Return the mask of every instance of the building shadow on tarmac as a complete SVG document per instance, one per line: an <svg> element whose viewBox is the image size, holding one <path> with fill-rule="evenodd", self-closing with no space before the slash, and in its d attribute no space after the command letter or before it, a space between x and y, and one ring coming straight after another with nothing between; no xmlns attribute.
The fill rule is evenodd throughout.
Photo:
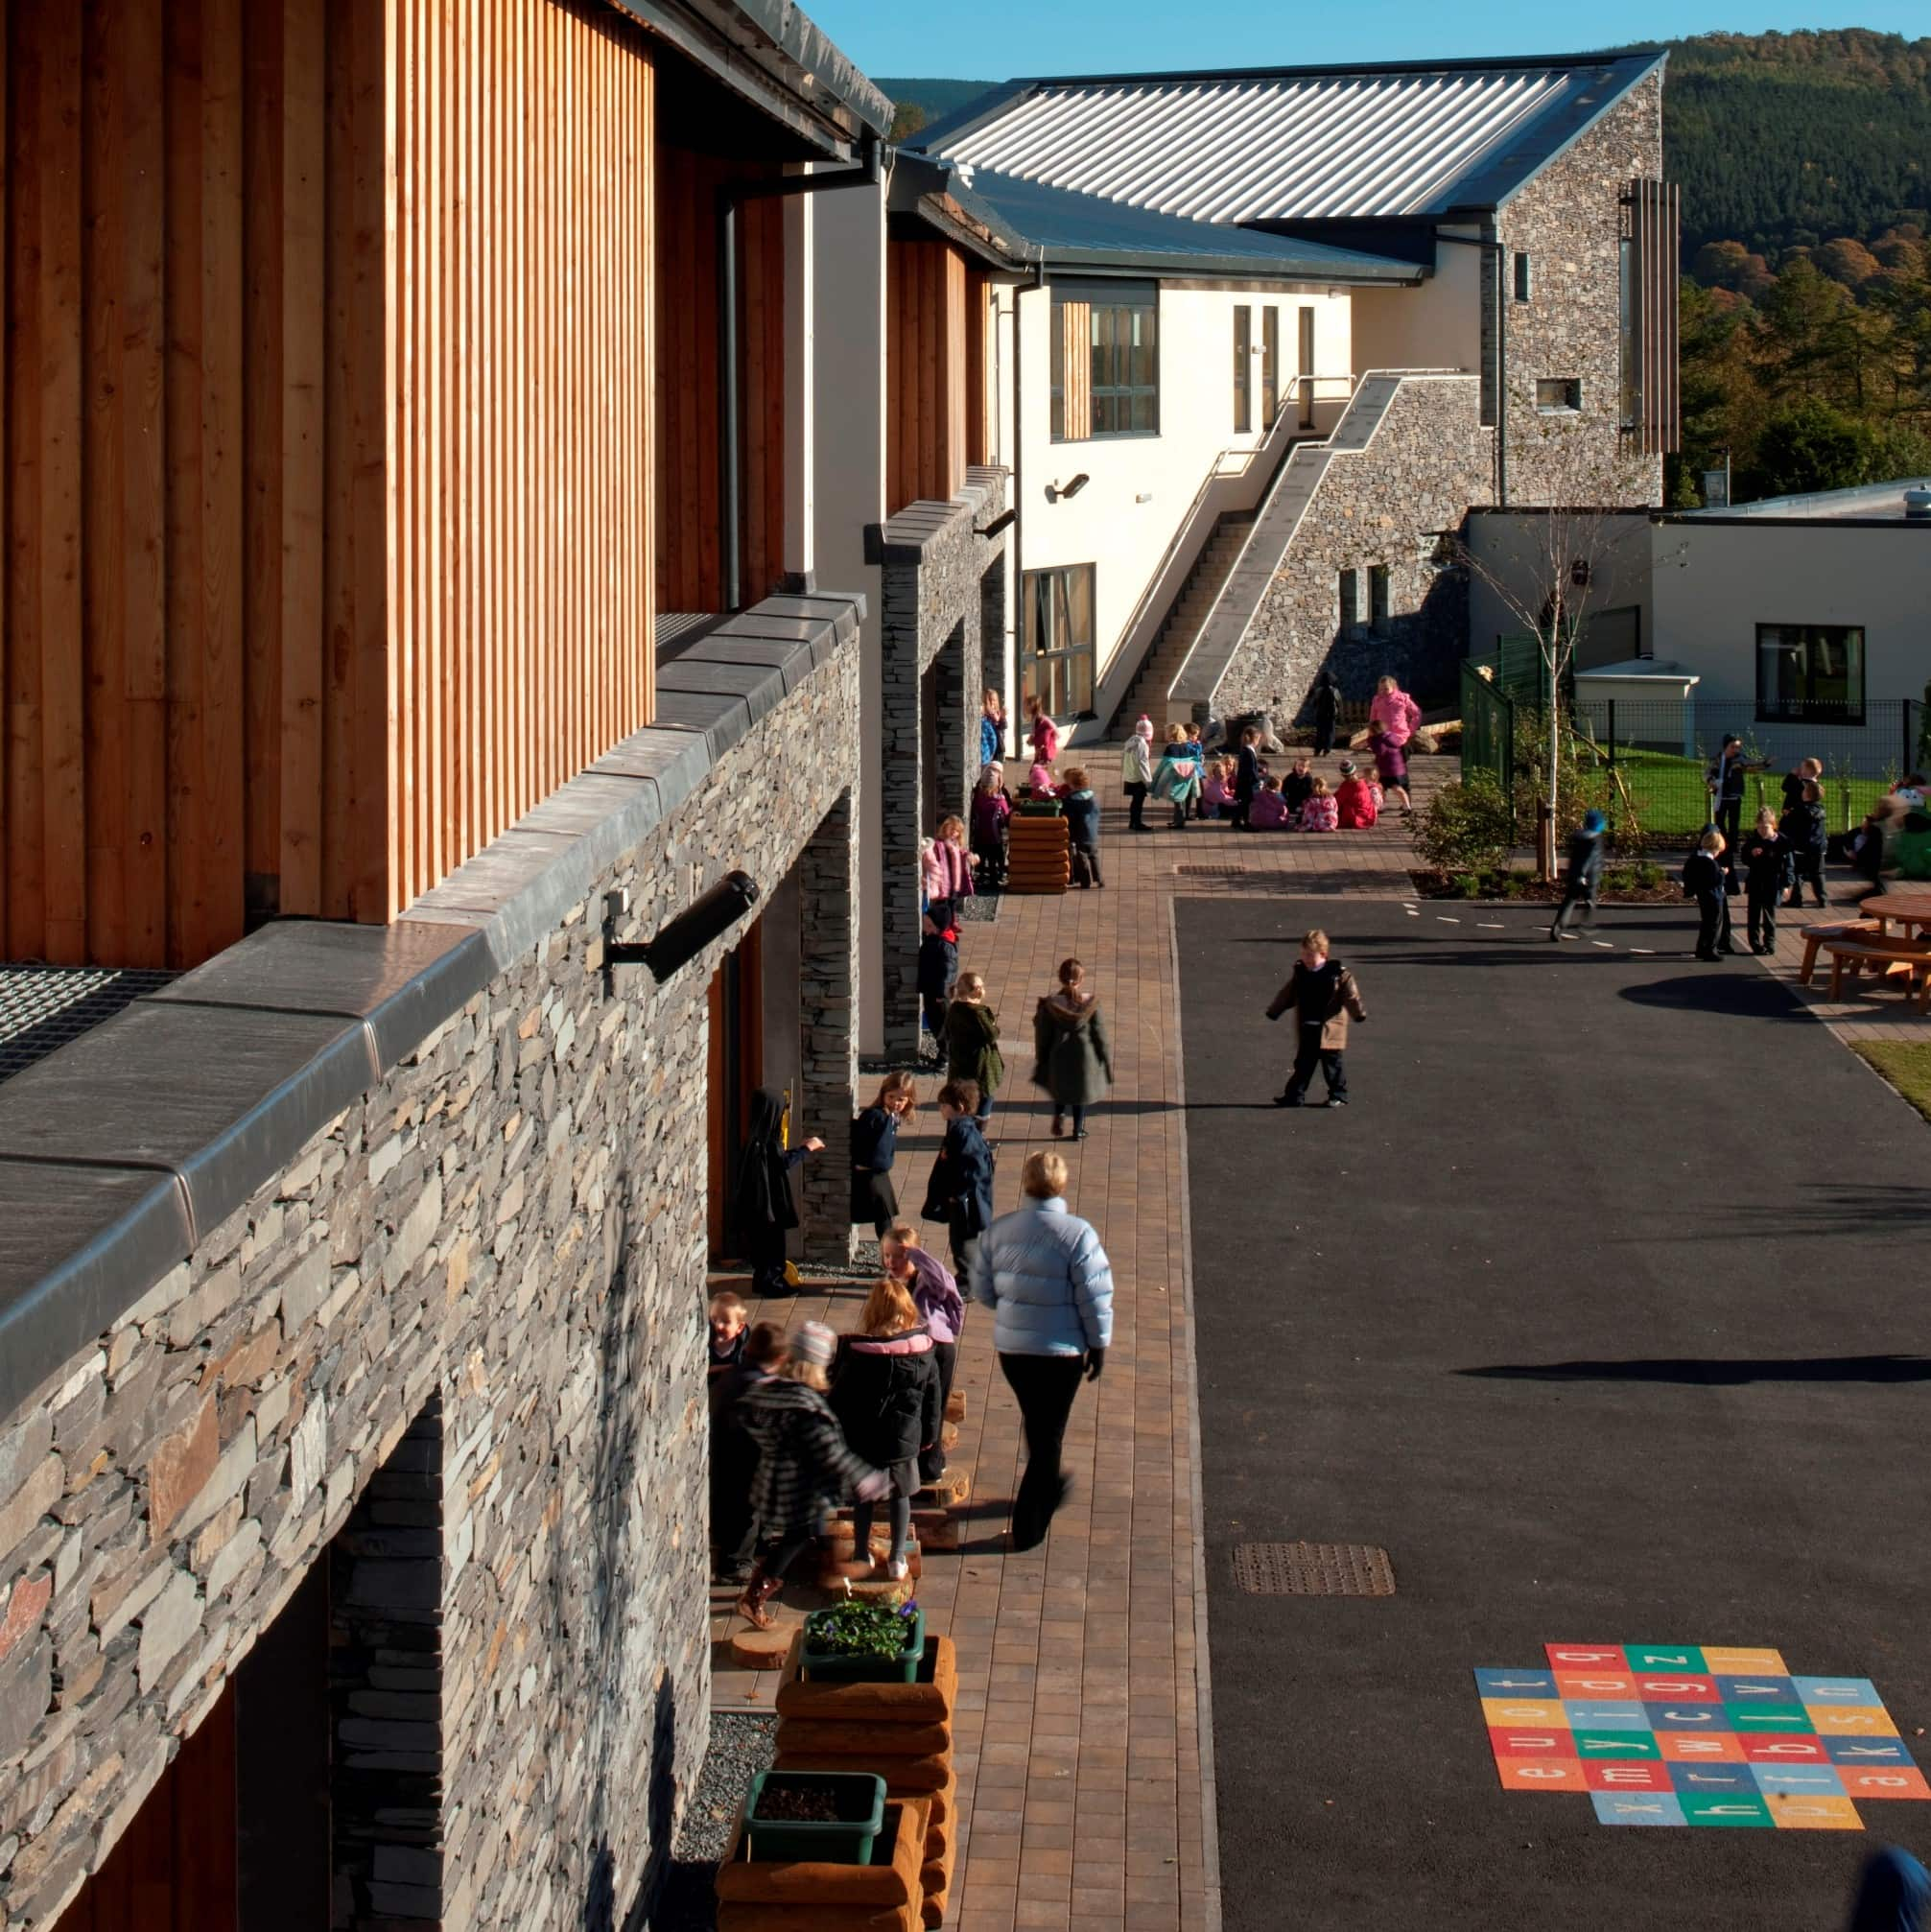
<svg viewBox="0 0 1931 1932"><path fill-rule="evenodd" d="M1705 1358L1676 1357L1586 1360L1543 1364L1495 1365L1456 1370L1457 1375L1470 1378L1552 1381L1611 1380L1732 1386L1759 1382L1851 1382L1895 1384L1931 1381L1931 1357L1921 1355L1869 1355L1832 1357L1757 1358Z"/></svg>

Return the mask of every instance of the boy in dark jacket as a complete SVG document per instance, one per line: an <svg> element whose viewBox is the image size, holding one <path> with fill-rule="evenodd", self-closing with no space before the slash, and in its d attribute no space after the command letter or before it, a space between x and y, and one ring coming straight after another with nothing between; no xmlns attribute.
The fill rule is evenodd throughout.
<svg viewBox="0 0 1931 1932"><path fill-rule="evenodd" d="M783 1331L775 1323L762 1322L738 1336L739 1355L725 1368L712 1372L709 1384L711 1537L715 1581L741 1586L749 1580L757 1538L750 1495L758 1468L758 1448L742 1426L739 1405L749 1392L770 1379L772 1365L787 1353Z"/></svg>
<svg viewBox="0 0 1931 1932"><path fill-rule="evenodd" d="M931 902L924 917L917 973L917 987L922 1002L924 1024L934 1038L943 1045L947 1006L958 973L957 934L952 903L946 899Z"/></svg>
<svg viewBox="0 0 1931 1932"><path fill-rule="evenodd" d="M1251 725L1243 729L1237 753L1234 788L1235 808L1232 822L1236 830L1251 830L1250 815L1253 800L1260 788L1261 769L1258 746L1260 734L1257 728Z"/></svg>
<svg viewBox="0 0 1931 1932"><path fill-rule="evenodd" d="M1581 906L1583 924L1592 925L1603 867L1603 842L1607 822L1601 811L1590 810L1570 840L1565 896L1548 932L1551 941L1558 941L1567 925L1572 908Z"/></svg>
<svg viewBox="0 0 1931 1932"><path fill-rule="evenodd" d="M1297 1047L1292 1074L1276 1106L1301 1107L1317 1062L1323 1071L1329 1107L1348 1105L1344 1056L1350 1018L1364 1022L1367 1016L1354 977L1343 963L1330 955L1328 935L1318 928L1305 934L1295 970L1266 1011L1272 1021L1292 1008L1297 1016Z"/></svg>
<svg viewBox="0 0 1931 1932"><path fill-rule="evenodd" d="M1072 766L1063 774L1067 793L1063 807L1069 827L1071 875L1073 882L1081 887L1103 886L1098 849L1101 812L1084 768Z"/></svg>
<svg viewBox="0 0 1931 1932"><path fill-rule="evenodd" d="M954 1079L941 1088L937 1100L946 1134L930 1176L922 1213L926 1218L943 1220L948 1225L954 1273L969 1281L979 1237L993 1218L994 1160L975 1114L979 1096L976 1082Z"/></svg>
<svg viewBox="0 0 1931 1932"><path fill-rule="evenodd" d="M1804 884L1809 883L1816 907L1826 903L1822 872L1827 845L1827 828L1821 785L1814 779L1805 779L1796 802L1784 813L1778 828L1779 836L1789 849L1793 868L1786 907L1799 907Z"/></svg>
<svg viewBox="0 0 1931 1932"><path fill-rule="evenodd" d="M1747 891L1749 944L1754 954L1775 952L1778 906L1792 878L1792 853L1779 835L1774 815L1767 807L1758 813L1754 831L1743 840L1740 857Z"/></svg>
<svg viewBox="0 0 1931 1932"><path fill-rule="evenodd" d="M1726 867L1724 862L1725 841L1722 834L1713 824L1704 832L1698 849L1690 854L1682 870L1682 882L1685 895L1696 900L1701 921L1695 955L1700 960L1715 960L1720 954L1732 953Z"/></svg>

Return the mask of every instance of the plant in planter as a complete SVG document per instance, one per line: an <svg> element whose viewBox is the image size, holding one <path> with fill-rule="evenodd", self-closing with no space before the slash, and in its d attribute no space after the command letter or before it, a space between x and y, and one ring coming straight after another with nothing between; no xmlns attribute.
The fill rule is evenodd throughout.
<svg viewBox="0 0 1931 1932"><path fill-rule="evenodd" d="M807 1679L862 1682L914 1682L924 1651L924 1618L914 1599L907 1593L886 1598L848 1597L828 1609L807 1614L800 1668Z"/></svg>
<svg viewBox="0 0 1931 1932"><path fill-rule="evenodd" d="M753 1777L746 1805L747 1854L753 1862L812 1862L869 1865L884 1819L885 1782L875 1774L765 1771Z"/></svg>

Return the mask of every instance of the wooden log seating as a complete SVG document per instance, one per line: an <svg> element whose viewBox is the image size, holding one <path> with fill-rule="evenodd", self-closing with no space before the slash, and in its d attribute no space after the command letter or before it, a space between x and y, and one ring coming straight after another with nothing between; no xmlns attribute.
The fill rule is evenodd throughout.
<svg viewBox="0 0 1931 1932"><path fill-rule="evenodd" d="M1822 949L1830 961L1829 1001L1836 1001L1842 999L1844 978L1869 972L1879 981L1900 968L1907 1004L1915 1002L1920 1013L1931 1011L1931 948L1919 944L1891 941L1839 939L1823 941Z"/></svg>
<svg viewBox="0 0 1931 1932"><path fill-rule="evenodd" d="M1843 922L1821 922L1805 927L1803 933L1803 951L1799 982L1807 986L1812 982L1817 953L1825 942L1838 939L1856 939L1880 936L1881 929L1878 921L1862 919Z"/></svg>
<svg viewBox="0 0 1931 1932"><path fill-rule="evenodd" d="M926 1835L919 1873L920 1914L925 1927L941 1925L948 1905L954 1867L956 1776L954 1767L953 1717L957 1694L956 1652L951 1637L929 1636L919 1679L912 1683L812 1683L801 1675L802 1633L792 1644L775 1699L777 1768L786 1771L866 1771L884 1779L887 1800L923 1804Z"/></svg>
<svg viewBox="0 0 1931 1932"><path fill-rule="evenodd" d="M888 1801L883 1837L874 1850L874 1863L865 1866L816 1861L753 1862L745 1856L747 1829L743 1825L717 1877L718 1932L916 1932L925 1922L927 1851L930 1834L930 1802L920 1796Z"/></svg>
<svg viewBox="0 0 1931 1932"><path fill-rule="evenodd" d="M1062 814L1019 811L1008 821L1008 862L1006 889L1015 893L1062 894L1068 890L1071 880L1069 825Z"/></svg>

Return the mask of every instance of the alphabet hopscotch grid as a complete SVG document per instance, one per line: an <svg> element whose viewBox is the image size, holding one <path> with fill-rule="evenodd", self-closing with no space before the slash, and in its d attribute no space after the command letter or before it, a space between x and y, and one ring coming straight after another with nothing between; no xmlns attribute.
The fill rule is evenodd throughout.
<svg viewBox="0 0 1931 1932"><path fill-rule="evenodd" d="M1931 1800L1931 1789L1867 1679L1791 1675L1777 1650L1698 1645L1546 1644L1546 1666L1531 1669L1479 1668L1474 1674L1501 1785L1510 1791L1589 1794L1599 1823L1615 1826L1848 1830L1864 1828L1857 1802Z"/></svg>

